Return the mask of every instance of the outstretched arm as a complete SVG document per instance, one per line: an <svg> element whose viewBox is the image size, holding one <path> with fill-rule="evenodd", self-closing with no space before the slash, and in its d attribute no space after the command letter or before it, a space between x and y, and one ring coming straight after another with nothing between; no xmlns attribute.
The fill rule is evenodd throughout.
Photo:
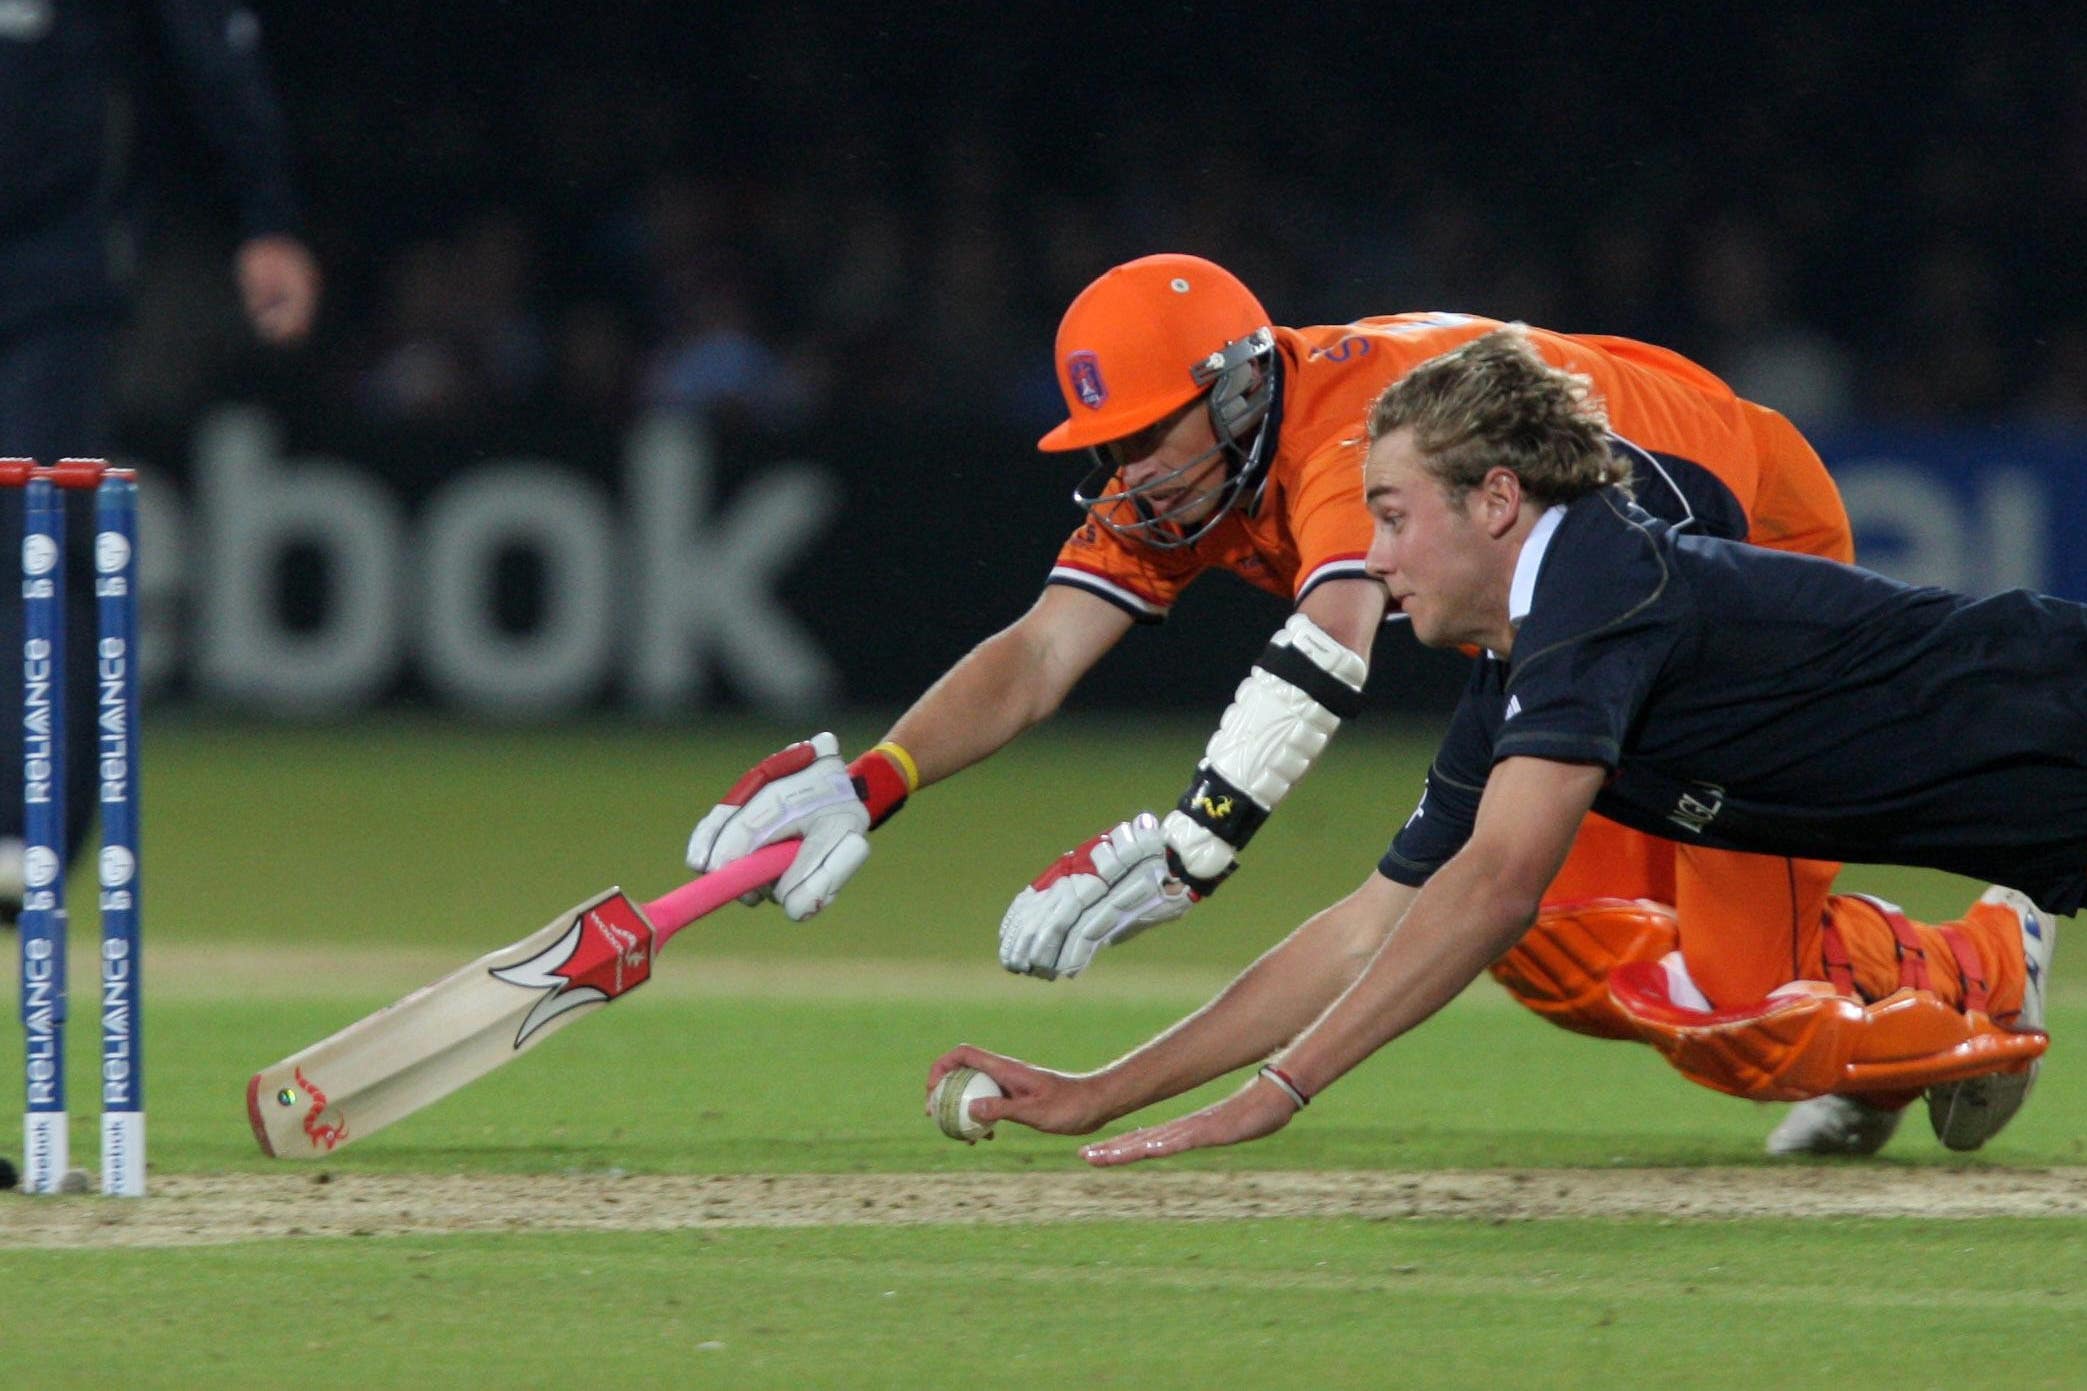
<svg viewBox="0 0 2087 1391"><path fill-rule="evenodd" d="M1341 721L1358 709L1372 641L1388 599L1375 580L1339 579L1315 587L1255 663L1209 742L1186 791L1163 822L1143 813L1069 851L1014 898L1002 920L1000 956L1007 970L1049 979L1079 974L1098 951L1186 913L1195 901L1213 892L1235 866L1237 853L1317 759Z"/></svg>
<svg viewBox="0 0 2087 1391"><path fill-rule="evenodd" d="M1284 1126L1299 1107L1379 1048L1434 1014L1524 933L1606 774L1602 768L1520 757L1505 759L1492 769L1470 841L1423 887L1357 979L1273 1063L1281 1082L1259 1076L1231 1098L1181 1119L1088 1146L1081 1153L1091 1164L1112 1165L1259 1138Z"/></svg>
<svg viewBox="0 0 2087 1391"><path fill-rule="evenodd" d="M695 826L685 858L692 869L707 873L781 839L800 839L804 846L772 890L755 891L744 900L752 904L772 895L793 920L803 920L822 910L869 857L867 832L894 813L917 787L940 779L991 753L1056 708L1070 688L1128 628L1131 619L1100 599L1052 586L1023 617L976 648L921 697L882 744L846 763L834 735L824 732L764 759L740 778Z"/></svg>
<svg viewBox="0 0 2087 1391"><path fill-rule="evenodd" d="M1111 1120L1183 1092L1269 1054L1296 1035L1350 985L1387 936L1417 891L1373 873L1359 889L1313 916L1255 962L1207 1004L1129 1054L1091 1073L1072 1075L1039 1068L965 1044L932 1064L928 1088L956 1066L974 1066L988 1073L1010 1094L1004 1099L974 1101L971 1112L979 1120L1008 1119L1052 1133L1086 1133Z"/></svg>
<svg viewBox="0 0 2087 1391"><path fill-rule="evenodd" d="M1372 579L1337 579L1314 588L1257 661L1223 715L1179 803L1164 819L1172 869L1199 895L1208 895L1236 866L1236 857L1284 797L1307 773L1343 720L1358 712L1374 637L1388 601L1384 587Z"/></svg>
<svg viewBox="0 0 2087 1391"><path fill-rule="evenodd" d="M1124 611L1082 590L1051 584L1023 616L973 649L928 689L888 732L887 739L905 749L916 762L920 786L939 781L996 752L1025 730L1053 713L1085 673L1127 633L1133 621Z"/></svg>

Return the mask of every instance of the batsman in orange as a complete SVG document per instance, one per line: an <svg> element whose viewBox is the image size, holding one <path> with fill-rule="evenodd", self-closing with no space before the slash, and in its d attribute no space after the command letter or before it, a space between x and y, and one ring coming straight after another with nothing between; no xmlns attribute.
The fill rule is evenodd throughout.
<svg viewBox="0 0 2087 1391"><path fill-rule="evenodd" d="M1039 440L1044 452L1086 454L1090 466L1074 497L1086 515L1061 548L1034 605L943 673L876 745L849 762L824 732L753 767L694 828L687 863L706 872L781 838L805 845L772 894L794 920L817 913L868 859L869 837L915 792L988 757L1055 711L1083 676L1136 626L1163 622L1199 575L1225 569L1291 607L1238 686L1171 811L1133 815L1063 855L1014 897L1000 928L1000 957L1007 970L1046 979L1078 975L1101 949L1183 916L1226 882L1256 833L1358 709L1376 635L1401 613L1365 564L1373 529L1362 495L1363 424L1371 402L1411 370L1501 326L1470 314L1406 313L1301 329L1277 326L1252 292L1224 268L1193 255L1157 254L1111 268L1073 300L1058 331L1055 362L1068 416ZM1661 964L1680 1000L1712 1010L1745 1009L1797 981L1867 1004L1911 989L1958 1013L2020 985L2023 956L2020 912L2006 900L1977 903L1956 923L1923 925L1878 899L1830 892L1838 864L1678 846L1589 814L1530 931L1490 968L1515 999L1560 1026L1600 1037L1640 1037L1609 991L1610 974L1627 963ZM1647 512L1680 528L1848 562L1855 548L1840 496L1817 454L1788 421L1674 352L1624 338L1526 330L1544 361L1587 378L1607 408L1608 440ZM1889 1139L1918 1087L1819 1092L1768 1076L1727 1089L1759 1099L1798 1100L1767 1140L1771 1154L1872 1154ZM1944 1143L1968 1148L1986 1137L1930 1106Z"/></svg>

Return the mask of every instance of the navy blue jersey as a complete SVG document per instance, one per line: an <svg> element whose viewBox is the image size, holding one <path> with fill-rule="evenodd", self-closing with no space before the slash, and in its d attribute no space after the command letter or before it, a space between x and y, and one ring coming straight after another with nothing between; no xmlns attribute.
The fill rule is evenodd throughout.
<svg viewBox="0 0 2087 1391"><path fill-rule="evenodd" d="M1737 540L1749 539L1750 529L1744 506L1717 474L1698 462L1671 454L1655 453L1613 433L1607 436L1610 453L1626 461L1631 469L1631 500L1651 516L1685 530Z"/></svg>
<svg viewBox="0 0 2087 1391"><path fill-rule="evenodd" d="M17 0L0 6L0 216L0 332L59 311L115 308L121 286L109 232L125 214L130 173L121 159L130 142L123 114L168 75L188 114L219 160L227 189L236 203L241 237L294 233L297 225L285 127L259 53L257 23L235 0Z"/></svg>
<svg viewBox="0 0 2087 1391"><path fill-rule="evenodd" d="M1982 600L1902 583L1832 561L1751 547L1666 525L1610 489L1558 510L1548 539L1533 534L1520 571L1535 573L1510 659L1480 658L1429 775L1423 800L1379 865L1396 881L1419 884L1467 840L1491 764L1511 755L1599 765L1612 770L1594 809L1626 826L1688 844L1806 858L1930 866L2020 888L2053 913L2072 913L2087 895L2087 607L2019 590Z"/></svg>

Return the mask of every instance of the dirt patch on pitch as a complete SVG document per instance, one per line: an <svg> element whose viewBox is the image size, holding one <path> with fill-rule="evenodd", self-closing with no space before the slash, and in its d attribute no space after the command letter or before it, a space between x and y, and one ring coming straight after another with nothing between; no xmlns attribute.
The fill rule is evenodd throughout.
<svg viewBox="0 0 2087 1391"><path fill-rule="evenodd" d="M1282 1173L1235 1174L1157 1170L1108 1173L657 1176L607 1174L438 1176L300 1174L160 1177L146 1200L0 1197L0 1248L184 1246L289 1238L563 1231L654 1231L831 1226L1339 1217L1374 1219L1447 1218L1499 1221L1595 1217L1707 1220L1776 1217L2075 1217L2087 1215L2087 1169L1800 1168Z"/></svg>

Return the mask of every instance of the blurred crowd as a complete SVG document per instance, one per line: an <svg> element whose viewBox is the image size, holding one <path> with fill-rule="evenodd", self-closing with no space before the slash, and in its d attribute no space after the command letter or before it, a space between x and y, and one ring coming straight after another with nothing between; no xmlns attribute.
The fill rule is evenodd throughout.
<svg viewBox="0 0 2087 1391"><path fill-rule="evenodd" d="M786 433L922 412L1039 432L1053 416L1050 338L1066 301L1110 263L1156 249L1194 250L1232 266L1285 324L1413 309L1459 310L1650 339L1686 351L1809 427L1862 419L2087 426L2087 80L2077 21L2039 7L1965 8L1960 16L1850 5L1812 13L1663 18L1611 34L1548 34L1557 12L1519 4L1452 16L1405 9L1374 51L1366 34L1297 35L1284 47L1222 24L1230 8L1186 5L1187 29L1148 36L1167 61L1081 69L1058 39L995 45L989 22L971 18L935 38L842 28L816 10L775 7L692 37L660 6L580 34L520 6L449 42L414 43L410 8L392 5L404 31L361 34L295 6L261 6L305 181L312 236L332 286L325 322L295 376L316 405L374 424L462 425L521 410L612 422L648 405L698 407ZM122 400L131 413L177 415L223 391L251 350L225 324L221 228L161 189L128 344Z"/></svg>

